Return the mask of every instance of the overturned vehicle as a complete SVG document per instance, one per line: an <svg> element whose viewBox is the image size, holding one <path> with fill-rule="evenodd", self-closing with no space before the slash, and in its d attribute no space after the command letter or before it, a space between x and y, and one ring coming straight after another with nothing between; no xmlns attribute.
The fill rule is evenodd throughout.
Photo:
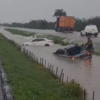
<svg viewBox="0 0 100 100"><path fill-rule="evenodd" d="M95 49L93 48L89 49L91 50L87 50L83 49L83 47L76 45L70 45L66 46L66 48L60 49L59 49L55 52L52 54L59 56L70 58L74 59L75 58L79 58L92 57L92 51Z"/></svg>

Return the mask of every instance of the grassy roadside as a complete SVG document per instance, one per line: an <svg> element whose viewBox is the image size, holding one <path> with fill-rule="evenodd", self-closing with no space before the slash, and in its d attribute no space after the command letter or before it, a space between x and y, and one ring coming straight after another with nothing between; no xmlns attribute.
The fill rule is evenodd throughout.
<svg viewBox="0 0 100 100"><path fill-rule="evenodd" d="M11 32L11 33L16 35L19 34L17 35L28 36L33 36L37 33L29 33L25 31L21 31L17 29L4 29L7 31Z"/></svg>
<svg viewBox="0 0 100 100"><path fill-rule="evenodd" d="M52 75L45 69L40 65L35 62L35 61L33 62L27 58L11 44L1 35L0 36L0 54L2 58L4 69L8 77L9 83L12 87L13 88L14 96L15 100L83 100L83 90L76 82L74 83L71 82L66 84L60 83L59 83L58 79L53 79Z"/></svg>

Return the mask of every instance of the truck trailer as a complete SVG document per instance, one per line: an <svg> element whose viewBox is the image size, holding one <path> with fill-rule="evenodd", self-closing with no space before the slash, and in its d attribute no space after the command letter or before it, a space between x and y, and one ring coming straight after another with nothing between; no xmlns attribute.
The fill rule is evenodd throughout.
<svg viewBox="0 0 100 100"><path fill-rule="evenodd" d="M58 18L57 19L55 25L55 31L58 32L73 32L74 31L75 21L75 17L71 16L62 16Z"/></svg>

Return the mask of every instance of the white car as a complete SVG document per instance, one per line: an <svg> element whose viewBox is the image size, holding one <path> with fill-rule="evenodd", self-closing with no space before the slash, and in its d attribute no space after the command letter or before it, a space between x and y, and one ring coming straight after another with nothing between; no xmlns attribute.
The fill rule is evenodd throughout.
<svg viewBox="0 0 100 100"><path fill-rule="evenodd" d="M22 45L25 46L33 45L36 46L53 46L54 45L54 41L52 40L50 40L46 38L37 38L33 39L28 42L23 43Z"/></svg>
<svg viewBox="0 0 100 100"><path fill-rule="evenodd" d="M90 36L94 35L96 38L98 35L98 29L96 25L87 25L84 30L83 29L80 33L81 36Z"/></svg>

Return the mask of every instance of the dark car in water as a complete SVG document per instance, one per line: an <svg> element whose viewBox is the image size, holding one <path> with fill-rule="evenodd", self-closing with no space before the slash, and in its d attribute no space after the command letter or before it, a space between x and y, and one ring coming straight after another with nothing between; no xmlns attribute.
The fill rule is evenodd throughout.
<svg viewBox="0 0 100 100"><path fill-rule="evenodd" d="M57 56L67 57L68 59L68 57L71 58L75 57L76 58L81 58L88 57L92 57L92 54L93 48L89 50L88 51L84 49L80 46L76 45L69 45L67 46L66 47L66 48L59 49L55 52L53 54Z"/></svg>

